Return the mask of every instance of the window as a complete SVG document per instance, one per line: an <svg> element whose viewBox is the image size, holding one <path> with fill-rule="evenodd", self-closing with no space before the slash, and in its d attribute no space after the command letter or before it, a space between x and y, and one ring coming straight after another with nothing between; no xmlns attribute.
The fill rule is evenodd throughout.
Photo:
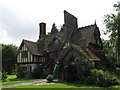
<svg viewBox="0 0 120 90"><path fill-rule="evenodd" d="M21 58L28 58L28 52L27 51L23 51L22 53L21 51Z"/></svg>
<svg viewBox="0 0 120 90"><path fill-rule="evenodd" d="M38 61L39 62L45 62L46 61L46 57L40 57Z"/></svg>
<svg viewBox="0 0 120 90"><path fill-rule="evenodd" d="M57 39L53 41L55 42L53 43L58 44L58 40Z"/></svg>
<svg viewBox="0 0 120 90"><path fill-rule="evenodd" d="M46 60L44 56L42 59L42 62L45 62Z"/></svg>

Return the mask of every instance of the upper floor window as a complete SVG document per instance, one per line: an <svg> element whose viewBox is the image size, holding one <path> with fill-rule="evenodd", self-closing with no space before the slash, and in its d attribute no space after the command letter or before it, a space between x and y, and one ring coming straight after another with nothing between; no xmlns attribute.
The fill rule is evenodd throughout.
<svg viewBox="0 0 120 90"><path fill-rule="evenodd" d="M22 51L21 54L21 58L28 58L28 51Z"/></svg>
<svg viewBox="0 0 120 90"><path fill-rule="evenodd" d="M58 44L58 40L57 39L53 41L55 42L53 43Z"/></svg>
<svg viewBox="0 0 120 90"><path fill-rule="evenodd" d="M46 57L39 57L38 62L46 62Z"/></svg>

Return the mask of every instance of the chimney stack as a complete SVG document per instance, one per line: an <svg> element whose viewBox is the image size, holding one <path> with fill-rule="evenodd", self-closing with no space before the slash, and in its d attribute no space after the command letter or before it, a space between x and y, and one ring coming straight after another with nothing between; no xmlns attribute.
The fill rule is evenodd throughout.
<svg viewBox="0 0 120 90"><path fill-rule="evenodd" d="M64 24L63 29L64 27L64 33L66 41L68 39L69 39L70 36L73 31L78 29L77 18L71 14L64 10Z"/></svg>
<svg viewBox="0 0 120 90"><path fill-rule="evenodd" d="M46 23L42 23L44 22L40 23L39 24L40 32L39 37L40 38L38 39L43 38L46 36Z"/></svg>

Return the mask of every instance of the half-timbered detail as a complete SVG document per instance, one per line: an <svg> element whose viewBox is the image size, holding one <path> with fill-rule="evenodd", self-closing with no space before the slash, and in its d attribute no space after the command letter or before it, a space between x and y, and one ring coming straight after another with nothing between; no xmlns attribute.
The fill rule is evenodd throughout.
<svg viewBox="0 0 120 90"><path fill-rule="evenodd" d="M46 24L42 22L42 23L39 24L40 28L40 30L39 39L35 42L24 40L24 38L19 48L17 56L17 64L24 69L24 73L32 72L30 71L34 70L35 66L38 64L42 65L42 66L44 69L43 73L46 74L51 74L53 69L53 66L51 62L54 62L54 64L61 60L66 61L64 62L69 62L69 58L72 56L85 60L89 60L93 62L98 62L102 60L104 55L103 47L100 36L100 32L96 22L94 24L83 27L78 28L77 22L77 18L66 11L64 11L64 20L63 31L54 34L48 35L46 35Z"/></svg>

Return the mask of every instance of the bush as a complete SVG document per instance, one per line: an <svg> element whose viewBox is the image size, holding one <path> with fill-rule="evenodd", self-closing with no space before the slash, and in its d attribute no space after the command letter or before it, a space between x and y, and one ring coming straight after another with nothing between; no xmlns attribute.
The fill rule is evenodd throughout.
<svg viewBox="0 0 120 90"><path fill-rule="evenodd" d="M54 79L55 78L61 79L61 75L62 71L64 68L64 63L61 61L56 64L55 65L53 72Z"/></svg>
<svg viewBox="0 0 120 90"><path fill-rule="evenodd" d="M6 71L2 72L2 81L5 81L7 77L7 73L5 72Z"/></svg>
<svg viewBox="0 0 120 90"><path fill-rule="evenodd" d="M65 75L64 80L68 82L73 82L77 80L78 79L77 76L77 69L76 65L69 65L65 67L64 70L64 77Z"/></svg>
<svg viewBox="0 0 120 90"><path fill-rule="evenodd" d="M47 79L48 82L53 82L54 77L52 76L54 75L48 75L46 79Z"/></svg>
<svg viewBox="0 0 120 90"><path fill-rule="evenodd" d="M17 68L17 71L16 76L19 78L23 78L24 76L24 72L20 66Z"/></svg>
<svg viewBox="0 0 120 90"><path fill-rule="evenodd" d="M82 59L76 59L77 72L77 76L81 83L85 83L85 79L88 78L89 80L88 76L90 75L90 70L92 69L94 65L92 61L90 61Z"/></svg>
<svg viewBox="0 0 120 90"><path fill-rule="evenodd" d="M102 76L100 77L99 78L96 82L96 85L103 87L108 87L114 85L118 85L119 84L117 78L108 72L104 72Z"/></svg>
<svg viewBox="0 0 120 90"><path fill-rule="evenodd" d="M96 78L94 77L89 76L85 78L86 79L82 81L82 85L84 82L84 84L91 85L95 85Z"/></svg>
<svg viewBox="0 0 120 90"><path fill-rule="evenodd" d="M36 79L41 77L43 70L43 68L38 65L37 65L31 73L32 77L32 78Z"/></svg>
<svg viewBox="0 0 120 90"><path fill-rule="evenodd" d="M89 76L85 78L85 82L83 83L90 85L95 85L97 80L99 79L97 78L101 76L101 72L102 73L104 72L101 70L95 69L91 69L90 71L90 75ZM91 82L92 82L92 83L91 84Z"/></svg>
<svg viewBox="0 0 120 90"><path fill-rule="evenodd" d="M116 73L119 77L120 75L120 68L116 68Z"/></svg>
<svg viewBox="0 0 120 90"><path fill-rule="evenodd" d="M105 87L112 86L110 85L115 85L119 84L117 80L116 76L115 76L108 72L101 70L95 69L93 69L89 72L91 72L90 75L89 79L86 79L87 84L92 84L90 82L94 83L93 84L94 86L94 84L98 86Z"/></svg>

